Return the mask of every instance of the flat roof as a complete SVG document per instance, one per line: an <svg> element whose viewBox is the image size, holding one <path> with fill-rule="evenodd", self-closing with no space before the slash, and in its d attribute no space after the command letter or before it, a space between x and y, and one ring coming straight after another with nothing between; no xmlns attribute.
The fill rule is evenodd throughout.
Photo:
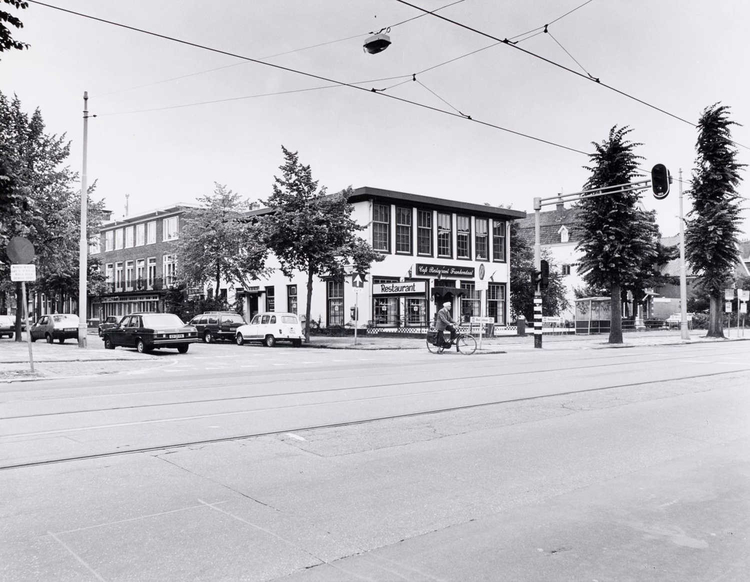
<svg viewBox="0 0 750 582"><path fill-rule="evenodd" d="M103 223L101 229L102 230L128 223L132 223L167 214L171 214L183 211L187 209L192 209L201 208L197 205L192 203L177 203L167 206L154 209L138 214L110 220Z"/></svg>

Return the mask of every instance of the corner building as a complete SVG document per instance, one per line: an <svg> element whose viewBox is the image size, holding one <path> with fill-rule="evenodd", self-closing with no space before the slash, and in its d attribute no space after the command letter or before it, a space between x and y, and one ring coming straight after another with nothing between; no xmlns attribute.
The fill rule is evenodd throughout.
<svg viewBox="0 0 750 582"><path fill-rule="evenodd" d="M509 316L510 248L510 221L526 217L525 212L362 186L353 191L348 200L353 207L352 218L366 229L358 233L384 256L384 261L373 264L362 288L355 287L351 278L314 278L310 323L330 328L354 325L354 307L358 309L358 325L384 332L425 332L443 302L452 302L454 320L467 324L472 316L490 317L497 327L507 325ZM259 311L288 311L305 315L307 275L299 272L290 279L277 270L268 279L256 281L245 293L245 318Z"/></svg>

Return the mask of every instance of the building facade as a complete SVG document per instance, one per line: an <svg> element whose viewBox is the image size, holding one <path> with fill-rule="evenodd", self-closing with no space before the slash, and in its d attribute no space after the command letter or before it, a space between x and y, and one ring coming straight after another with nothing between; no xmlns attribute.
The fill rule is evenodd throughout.
<svg viewBox="0 0 750 582"><path fill-rule="evenodd" d="M507 325L509 313L510 249L510 221L525 217L525 212L368 187L354 189L348 200L353 207L352 218L365 229L359 234L384 256L384 261L374 263L362 287L352 286L352 279L314 278L311 308L311 326L325 328L357 325L383 331L423 332L428 328L443 302L451 301L455 320L468 323L472 316L490 317L497 326ZM294 312L303 315L306 307L307 275L301 272L288 279L277 268L269 278L256 281L245 293L245 317L260 311Z"/></svg>

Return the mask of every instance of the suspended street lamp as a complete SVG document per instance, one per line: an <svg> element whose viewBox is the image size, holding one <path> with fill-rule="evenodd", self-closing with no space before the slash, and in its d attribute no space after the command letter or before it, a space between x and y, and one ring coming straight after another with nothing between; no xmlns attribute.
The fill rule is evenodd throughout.
<svg viewBox="0 0 750 582"><path fill-rule="evenodd" d="M386 29L382 29L378 32L374 33L365 40L363 47L364 51L370 54L376 54L386 49L391 43L390 36L386 33L390 32L390 26Z"/></svg>

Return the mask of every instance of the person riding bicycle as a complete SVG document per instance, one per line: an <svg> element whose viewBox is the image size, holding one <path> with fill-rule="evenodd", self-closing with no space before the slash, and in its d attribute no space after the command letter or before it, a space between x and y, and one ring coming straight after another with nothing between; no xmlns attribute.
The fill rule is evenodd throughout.
<svg viewBox="0 0 750 582"><path fill-rule="evenodd" d="M452 304L449 302L444 302L442 307L438 312L436 316L436 322L435 327L437 331L437 345L443 347L447 347L453 344L456 337L456 331L455 322L451 315L451 310ZM446 329L450 331L450 343L445 343L444 332Z"/></svg>

